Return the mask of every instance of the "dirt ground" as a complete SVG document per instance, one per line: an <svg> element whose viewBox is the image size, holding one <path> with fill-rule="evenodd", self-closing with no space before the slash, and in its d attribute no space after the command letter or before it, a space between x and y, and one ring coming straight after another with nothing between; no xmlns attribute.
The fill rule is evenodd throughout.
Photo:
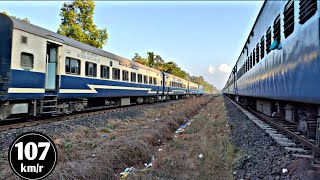
<svg viewBox="0 0 320 180"><path fill-rule="evenodd" d="M79 126L73 128L77 129L76 133L58 134L53 138L59 153L59 161L53 173L46 178L49 179L162 179L232 179L231 173L232 161L235 155L235 151L233 146L228 140L228 133L230 128L227 123L225 110L222 97L205 96L203 97L191 98L156 109L149 109L144 113L143 118L135 119L107 119L108 125L104 127L94 128L95 129ZM8 169L4 168L1 172L6 172L3 177L6 179L16 179L17 177ZM174 133L178 128L191 121L190 125L180 131L180 133ZM126 168L128 168L126 173L122 173Z"/></svg>
<svg viewBox="0 0 320 180"><path fill-rule="evenodd" d="M232 179L232 169L233 161L236 157L236 151L234 147L228 140L228 133L230 132L230 128L227 122L223 99L222 97L217 97L209 102L206 106L203 106L199 113L191 119L192 121L190 125L185 128L183 132L175 133L173 139L162 145L157 147L157 151L153 165L153 167L143 172L136 172L129 176L128 179Z"/></svg>

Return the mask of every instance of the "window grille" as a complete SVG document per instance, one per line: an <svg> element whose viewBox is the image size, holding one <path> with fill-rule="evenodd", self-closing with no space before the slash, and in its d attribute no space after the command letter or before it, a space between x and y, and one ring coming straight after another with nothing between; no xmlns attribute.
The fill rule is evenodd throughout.
<svg viewBox="0 0 320 180"><path fill-rule="evenodd" d="M299 5L299 23L302 24L303 24L315 14L317 10L317 0L300 0Z"/></svg>
<svg viewBox="0 0 320 180"><path fill-rule="evenodd" d="M294 30L294 2L295 1L291 0L286 4L284 11L284 33L285 37L288 37Z"/></svg>

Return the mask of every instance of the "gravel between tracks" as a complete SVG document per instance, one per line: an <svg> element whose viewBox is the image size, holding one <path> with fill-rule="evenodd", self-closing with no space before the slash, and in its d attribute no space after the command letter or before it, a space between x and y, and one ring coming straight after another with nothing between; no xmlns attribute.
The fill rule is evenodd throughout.
<svg viewBox="0 0 320 180"><path fill-rule="evenodd" d="M230 136L231 140L239 151L240 156L234 165L234 179L296 179L313 180L320 179L320 171L311 167L308 159L298 158L293 156L282 147L277 144L266 133L250 120L247 117L243 112L239 109L228 99L225 97L225 107L227 111L228 120L232 127L232 132ZM283 169L289 170L283 174Z"/></svg>
<svg viewBox="0 0 320 180"><path fill-rule="evenodd" d="M8 148L14 139L14 138L23 133L33 131L42 132L51 137L55 135L59 135L63 134L67 132L69 133L75 130L74 126L80 125L94 129L98 127L104 127L107 123L106 119L133 119L142 117L145 110L149 108L156 108L161 107L172 104L180 102L184 100L177 101L170 101L159 103L151 104L148 106L141 106L141 108L129 108L121 111L109 112L101 114L69 120L56 122L47 124L43 124L35 126L27 127L0 132L0 152Z"/></svg>

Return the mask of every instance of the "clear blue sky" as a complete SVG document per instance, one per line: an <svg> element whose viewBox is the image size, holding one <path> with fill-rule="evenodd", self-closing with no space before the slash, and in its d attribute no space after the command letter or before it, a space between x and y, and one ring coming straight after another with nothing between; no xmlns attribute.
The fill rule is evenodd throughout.
<svg viewBox="0 0 320 180"><path fill-rule="evenodd" d="M145 57L147 52L151 51L162 56L165 61L174 61L181 67L192 75L202 75L208 81L220 89L224 86L230 71L237 59L262 5L264 1L238 1L224 2L220 1L214 2L149 2L145 1L137 2L129 2L123 1L119 2L97 1L94 17L94 21L98 28L107 28L109 39L103 49L129 59L133 57L136 52ZM10 15L16 16L20 18L28 18L31 23L56 32L61 21L59 14L63 1L50 2L38 1L29 2L25 1L0 1L0 11L5 11Z"/></svg>

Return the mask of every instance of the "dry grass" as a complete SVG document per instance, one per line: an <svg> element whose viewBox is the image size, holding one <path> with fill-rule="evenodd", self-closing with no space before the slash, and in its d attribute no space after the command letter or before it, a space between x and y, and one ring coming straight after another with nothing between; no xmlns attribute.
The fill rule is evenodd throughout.
<svg viewBox="0 0 320 180"><path fill-rule="evenodd" d="M140 119L121 120L117 119L108 120L108 124L104 127L93 129L80 126L74 127L77 132L54 137L54 141L58 149L59 155L59 160L56 168L47 179L119 179L119 173L128 167L143 168L145 163L149 163L157 147L172 139L174 131L189 118L197 114L201 107L211 99L207 97L200 97L202 98L190 99L158 109L150 109L145 112L144 118ZM11 179L16 177L11 173L4 178Z"/></svg>
<svg viewBox="0 0 320 180"><path fill-rule="evenodd" d="M156 158L156 161L153 168L147 173L135 173L128 179L232 179L232 174L231 176L233 162L237 152L234 146L228 139L228 134L230 131L230 127L225 124L227 124L226 115L224 108L223 97L217 97L204 108L201 111L194 119L189 127L187 127L183 133L179 135L167 144L160 147L165 150L159 152ZM203 158L198 158L199 154L203 154Z"/></svg>

